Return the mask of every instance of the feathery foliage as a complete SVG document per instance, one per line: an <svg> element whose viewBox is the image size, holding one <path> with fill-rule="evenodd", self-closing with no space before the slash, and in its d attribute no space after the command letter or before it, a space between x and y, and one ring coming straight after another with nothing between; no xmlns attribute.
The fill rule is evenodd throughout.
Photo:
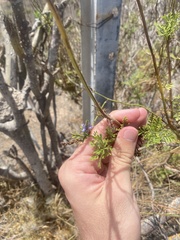
<svg viewBox="0 0 180 240"><path fill-rule="evenodd" d="M163 143L168 143L166 144L172 143L177 140L176 137L176 135L169 129L168 129L166 125L160 117L153 114L151 114L147 123L147 124L140 129L140 135L142 134L145 141L147 147L154 145L157 145Z"/></svg>

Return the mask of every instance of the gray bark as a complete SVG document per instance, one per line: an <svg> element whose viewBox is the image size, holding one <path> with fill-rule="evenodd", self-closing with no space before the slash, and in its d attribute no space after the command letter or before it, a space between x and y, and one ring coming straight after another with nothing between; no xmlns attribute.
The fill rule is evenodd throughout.
<svg viewBox="0 0 180 240"><path fill-rule="evenodd" d="M13 11L16 22L17 27L19 34L19 36L24 53L24 59L27 71L29 83L32 91L38 100L42 99L41 98L40 90L37 77L35 63L33 56L32 46L30 41L29 34L29 24L27 20L26 19L23 3L23 1L21 0L9 0Z"/></svg>
<svg viewBox="0 0 180 240"><path fill-rule="evenodd" d="M26 121L23 113L23 109L18 109L18 105L12 95L7 84L5 82L2 74L0 71L0 91L3 96L5 101L7 102L11 109L13 114L13 119L4 123L0 123L0 131L12 138L19 146L22 150L27 158L30 164L35 175L35 177L39 186L45 195L50 195L53 191L52 186L49 180L47 175L43 169L43 165L39 158L30 135L27 122Z"/></svg>
<svg viewBox="0 0 180 240"><path fill-rule="evenodd" d="M18 173L15 171L9 166L7 167L8 166L4 166L2 167L1 165L0 170L0 176L4 178L14 180L19 180L17 181L27 179L28 177L26 173L27 172L22 172Z"/></svg>

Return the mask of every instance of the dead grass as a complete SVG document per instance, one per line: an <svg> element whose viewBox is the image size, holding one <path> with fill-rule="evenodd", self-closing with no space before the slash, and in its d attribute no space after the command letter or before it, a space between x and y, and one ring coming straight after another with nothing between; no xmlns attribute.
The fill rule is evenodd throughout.
<svg viewBox="0 0 180 240"><path fill-rule="evenodd" d="M180 233L180 207L179 198L180 186L179 182L180 178L180 166L179 164L180 156L177 152L172 158L171 152L168 151L158 150L156 148L149 150L149 152L140 157L140 164L134 160L132 172L133 187L139 206L142 219L148 219L150 216L158 219L166 219L163 223L162 220L159 221L157 228L153 233L141 238L144 240L154 240L173 239L177 240L180 239L178 233ZM174 238L166 237L172 235L176 236ZM178 205L176 203L178 199Z"/></svg>
<svg viewBox="0 0 180 240"><path fill-rule="evenodd" d="M27 240L42 239L49 240L53 239L56 240L77 239L77 232L75 227L71 209L70 208L63 195L59 195L57 194L52 197L48 199L44 198L39 191L32 186L27 186L27 183L14 186L16 185L2 181L0 183L1 197L5 201L3 205L0 209L0 239L11 240L15 239L22 240Z"/></svg>

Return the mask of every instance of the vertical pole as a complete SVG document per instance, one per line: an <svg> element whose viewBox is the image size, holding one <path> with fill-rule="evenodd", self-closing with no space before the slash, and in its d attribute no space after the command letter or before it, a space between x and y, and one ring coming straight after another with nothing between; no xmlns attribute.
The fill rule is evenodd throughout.
<svg viewBox="0 0 180 240"><path fill-rule="evenodd" d="M89 86L97 92L109 98L113 98L116 67L118 44L119 37L120 17L121 4L122 0L81 0L81 20L82 24L81 28L82 50L82 71L85 78ZM84 121L88 120L92 124L94 120L95 113L92 102L87 95L87 94L84 90L83 95L83 119ZM104 99L97 94L96 97L99 103L103 106ZM112 103L108 102L105 107L109 113L112 109Z"/></svg>
<svg viewBox="0 0 180 240"><path fill-rule="evenodd" d="M94 61L94 43L93 45L94 34L90 25L91 24L94 13L94 11L91 11L92 7L92 1L82 0L81 1L81 23L82 21L81 30L81 48L82 52L81 56L82 62L82 71L86 81L91 88L94 88L93 80L94 76L94 67L93 69ZM94 117L93 104L91 100L85 90L83 90L83 119L84 123L87 119L92 125L93 123Z"/></svg>
<svg viewBox="0 0 180 240"><path fill-rule="evenodd" d="M113 100L114 90L115 78L118 49L119 35L120 24L121 4L122 0L97 0L97 14L96 18L97 22L96 35L96 46L97 50L96 51L96 78L95 91ZM108 101L104 107L108 113L112 110L112 102ZM96 98L102 106L105 100L103 97L96 95Z"/></svg>

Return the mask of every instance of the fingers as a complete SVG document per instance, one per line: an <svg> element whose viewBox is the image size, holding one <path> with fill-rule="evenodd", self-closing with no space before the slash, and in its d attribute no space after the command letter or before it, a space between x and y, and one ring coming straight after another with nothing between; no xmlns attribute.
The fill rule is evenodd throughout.
<svg viewBox="0 0 180 240"><path fill-rule="evenodd" d="M138 137L138 132L136 128L129 126L120 130L116 139L113 150L109 165L107 176L113 179L113 183L116 185L116 189L118 186L122 189L127 192L132 193L130 178L130 167L132 158L134 154L135 149Z"/></svg>
<svg viewBox="0 0 180 240"><path fill-rule="evenodd" d="M111 112L110 115L112 118L117 120L118 122L123 123L123 122L126 118L127 124L127 125L134 126L132 127L138 128L143 125L146 124L147 111L143 108L139 108L135 109L131 109L117 110ZM100 134L105 135L106 131L106 128L110 125L110 121L108 119L104 119L96 125L93 129L92 132L92 136L94 132L102 133Z"/></svg>
<svg viewBox="0 0 180 240"><path fill-rule="evenodd" d="M114 117L117 121L121 122L125 119L127 119L128 124L137 128L140 126L144 125L146 123L147 111L143 108L138 108L136 109L127 109L119 111L119 110L114 111L110 114L113 119Z"/></svg>
<svg viewBox="0 0 180 240"><path fill-rule="evenodd" d="M113 154L114 160L113 160L115 165L116 164L119 165L119 161L121 163L127 164L126 165L131 163L131 160L134 154L135 149L137 141L138 135L138 130L133 127L129 126L127 127L123 127L125 128L121 129L117 136L114 146ZM118 160L120 159L121 161Z"/></svg>
<svg viewBox="0 0 180 240"><path fill-rule="evenodd" d="M112 118L116 119L117 121L122 122L126 118L129 125L134 127L137 128L145 124L146 122L147 115L147 111L143 108L138 108L136 109L118 110L114 111L110 114ZM108 119L104 119L100 122L92 129L91 133L92 137L94 133L97 132L98 134L102 134L102 136L105 136L107 127L110 126L110 122ZM87 155L92 155L93 151L93 149L89 144L92 139L90 138L88 138L80 147L78 150L82 153L84 153ZM75 155L77 153L76 151Z"/></svg>

